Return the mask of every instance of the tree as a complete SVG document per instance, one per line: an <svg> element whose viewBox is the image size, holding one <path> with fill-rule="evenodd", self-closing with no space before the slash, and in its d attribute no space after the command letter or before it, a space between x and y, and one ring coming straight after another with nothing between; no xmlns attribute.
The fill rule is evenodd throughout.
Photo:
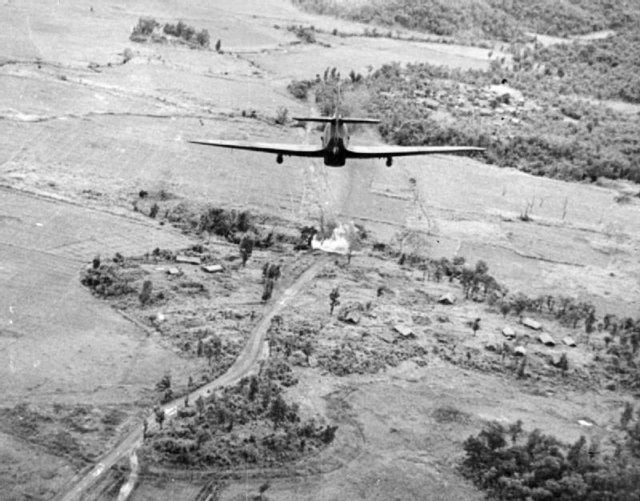
<svg viewBox="0 0 640 501"><path fill-rule="evenodd" d="M221 41L222 40L218 39L215 45L215 48L216 52L220 53L221 51Z"/></svg>
<svg viewBox="0 0 640 501"><path fill-rule="evenodd" d="M156 203L155 203L150 207L149 217L155 219L158 213L160 208L158 204Z"/></svg>
<svg viewBox="0 0 640 501"><path fill-rule="evenodd" d="M203 397L199 395L195 402L198 413L201 417L203 414L205 409L205 405Z"/></svg>
<svg viewBox="0 0 640 501"><path fill-rule="evenodd" d="M92 263L92 268L94 269L98 269L100 266L101 262L100 255L97 255L93 258Z"/></svg>
<svg viewBox="0 0 640 501"><path fill-rule="evenodd" d="M523 429L522 424L523 426L523 424L521 420L519 420L515 423L513 423L509 425L507 430L511 438L513 446L514 444L515 446L518 436L522 433Z"/></svg>
<svg viewBox="0 0 640 501"><path fill-rule="evenodd" d="M563 352L559 360L558 366L561 370L562 372L562 376L565 377L567 372L569 368L569 364L568 359L566 353Z"/></svg>
<svg viewBox="0 0 640 501"><path fill-rule="evenodd" d="M499 307L500 311L504 318L510 312L511 308L511 304L507 301L502 301Z"/></svg>
<svg viewBox="0 0 640 501"><path fill-rule="evenodd" d="M210 45L210 36L207 30L205 29L204 29L199 32L198 32L196 36L196 40L199 45L204 48L208 48Z"/></svg>
<svg viewBox="0 0 640 501"><path fill-rule="evenodd" d="M285 419L288 409L286 402L279 393L271 402L269 412L269 416L272 420L275 428Z"/></svg>
<svg viewBox="0 0 640 501"><path fill-rule="evenodd" d="M156 407L154 411L155 417L155 419L161 430L163 428L163 424L165 420L166 417L164 409L160 407Z"/></svg>
<svg viewBox="0 0 640 501"><path fill-rule="evenodd" d="M339 301L340 294L339 292L339 288L335 287L331 292L329 296L330 302L330 315L332 315L334 310L336 306L340 304Z"/></svg>
<svg viewBox="0 0 640 501"><path fill-rule="evenodd" d="M625 407L621 415L620 422L622 428L626 428L628 424L631 420L633 416L633 406L630 402L626 402Z"/></svg>
<svg viewBox="0 0 640 501"><path fill-rule="evenodd" d="M265 283L262 297L262 301L264 302L268 301L271 297L273 292L274 286L274 279L272 278L268 278Z"/></svg>
<svg viewBox="0 0 640 501"><path fill-rule="evenodd" d="M251 236L247 234L243 236L240 242L239 247L243 268L246 264L247 260L251 257L255 242Z"/></svg>
<svg viewBox="0 0 640 501"><path fill-rule="evenodd" d="M152 281L148 280L143 281L143 286L139 296L140 304L145 305L149 303L151 299L152 287Z"/></svg>
<svg viewBox="0 0 640 501"><path fill-rule="evenodd" d="M480 328L480 323L481 319L480 318L476 318L472 323L472 327L474 337Z"/></svg>
<svg viewBox="0 0 640 501"><path fill-rule="evenodd" d="M517 373L517 378L521 379L526 377L526 369L527 361L526 357L527 356L523 357L521 362L519 365Z"/></svg>
<svg viewBox="0 0 640 501"><path fill-rule="evenodd" d="M248 399L253 402L255 398L259 391L258 378L254 376L252 376L250 380L249 388L248 393Z"/></svg>

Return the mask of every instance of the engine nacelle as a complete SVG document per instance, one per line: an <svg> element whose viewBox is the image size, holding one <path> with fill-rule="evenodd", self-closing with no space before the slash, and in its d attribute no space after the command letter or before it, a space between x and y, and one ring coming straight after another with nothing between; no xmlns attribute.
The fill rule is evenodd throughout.
<svg viewBox="0 0 640 501"><path fill-rule="evenodd" d="M393 159L390 155L386 160L386 165L387 167L391 167L393 163Z"/></svg>
<svg viewBox="0 0 640 501"><path fill-rule="evenodd" d="M283 156L282 154L278 154L276 160L278 164L282 164L283 162Z"/></svg>

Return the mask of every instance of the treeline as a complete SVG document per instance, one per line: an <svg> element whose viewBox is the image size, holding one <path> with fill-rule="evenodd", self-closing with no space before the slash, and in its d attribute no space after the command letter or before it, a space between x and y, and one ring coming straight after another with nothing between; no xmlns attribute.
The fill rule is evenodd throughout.
<svg viewBox="0 0 640 501"><path fill-rule="evenodd" d="M580 500L587 501L618 500L623 501L640 499L640 420L633 418L633 409L628 405L621 421L624 438L613 454L604 454L596 440L589 444L583 436L571 445L563 444L554 437L543 433L537 429L528 434L523 433L521 421L506 427L498 423L491 423L479 435L470 437L464 442L465 458L461 466L462 473L493 499L514 500L548 500L561 501Z"/></svg>
<svg viewBox="0 0 640 501"><path fill-rule="evenodd" d="M599 177L628 179L640 183L640 165L636 162L640 152L640 121L637 114L617 114L606 106L573 97L559 97L553 90L559 83L548 84L549 91L542 87L547 84L532 70L493 72L453 70L425 64L402 67L398 65L385 65L363 80L369 94L368 111L383 118L379 131L387 141L402 145L472 145L486 147L485 159L490 163L515 168L534 174L570 180L596 181ZM505 80L522 92L532 105L517 104L511 94L496 95L490 91L491 86ZM434 108L445 109L450 115L451 119L433 119ZM640 77L629 72L629 79L640 81ZM634 93L633 86L624 92ZM577 72L572 78L579 81ZM582 78L588 82L588 74Z"/></svg>
<svg viewBox="0 0 640 501"><path fill-rule="evenodd" d="M640 18L640 6L632 0L623 0L616 2L605 0L479 0L464 2L453 2L446 0L372 0L351 5L347 2L337 2L333 0L293 0L294 4L314 12L387 27L399 26L403 28L431 33L443 36L455 36L460 38L481 37L509 41L526 39L528 31L557 36L578 35L600 30L625 28L630 26Z"/></svg>
<svg viewBox="0 0 640 501"><path fill-rule="evenodd" d="M636 103L640 103L640 31L636 28L625 30L603 39L552 45L545 47L539 44L528 46L520 44L514 44L509 48L513 55L513 65L494 65L494 70L500 73L517 87L530 94L539 94L544 91L568 95L574 94L592 96L598 99L612 99Z"/></svg>

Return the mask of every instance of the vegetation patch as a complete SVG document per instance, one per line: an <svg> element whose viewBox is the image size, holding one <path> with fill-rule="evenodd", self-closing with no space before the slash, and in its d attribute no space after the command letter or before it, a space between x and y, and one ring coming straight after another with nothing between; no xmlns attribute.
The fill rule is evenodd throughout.
<svg viewBox="0 0 640 501"><path fill-rule="evenodd" d="M234 386L228 387L206 399L200 399L181 411L178 417L157 432L147 436L142 453L143 460L151 463L170 464L190 468L231 468L243 466L266 467L276 466L299 459L324 447L333 441L337 427L323 424L314 418L302 422L297 404L286 402L282 386L269 373L244 379Z"/></svg>
<svg viewBox="0 0 640 501"><path fill-rule="evenodd" d="M385 27L399 27L462 39L477 38L487 38L509 41L526 38L529 31L557 36L577 35L600 30L617 29L631 25L640 15L637 4L631 0L624 0L614 3L603 0L539 0L527 1L477 0L452 2L445 0L373 0L355 3L331 0L293 0L294 4L317 13L342 17L369 24L375 24Z"/></svg>
<svg viewBox="0 0 640 501"><path fill-rule="evenodd" d="M167 23L163 25L158 22L153 18L149 17L140 17L138 24L134 27L130 36L131 41L142 43L148 42L159 43L170 43L184 45L196 49L210 49L210 37L209 32L205 29L198 31L193 27L181 21L176 24ZM216 45L216 50L220 50L220 40Z"/></svg>
<svg viewBox="0 0 640 501"><path fill-rule="evenodd" d="M478 435L470 437L464 442L465 458L461 467L461 472L494 499L515 500L535 499L540 500L598 500L609 499L630 500L640 498L640 426L637 421L624 429L623 438L612 455L603 453L598 442L593 442L589 445L583 436L573 445L562 444L554 437L536 430L523 437L521 422L506 427L498 423L492 423Z"/></svg>

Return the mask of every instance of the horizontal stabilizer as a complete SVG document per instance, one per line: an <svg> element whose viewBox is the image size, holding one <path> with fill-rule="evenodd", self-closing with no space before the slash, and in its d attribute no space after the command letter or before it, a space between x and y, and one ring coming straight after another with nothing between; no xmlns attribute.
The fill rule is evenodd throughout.
<svg viewBox="0 0 640 501"><path fill-rule="evenodd" d="M292 116L293 120L299 121L310 122L327 123L330 123L335 121L335 117L293 117Z"/></svg>
<svg viewBox="0 0 640 501"><path fill-rule="evenodd" d="M359 124L376 124L380 123L380 119L366 118L344 117L346 118L341 118L340 121L344 123Z"/></svg>

